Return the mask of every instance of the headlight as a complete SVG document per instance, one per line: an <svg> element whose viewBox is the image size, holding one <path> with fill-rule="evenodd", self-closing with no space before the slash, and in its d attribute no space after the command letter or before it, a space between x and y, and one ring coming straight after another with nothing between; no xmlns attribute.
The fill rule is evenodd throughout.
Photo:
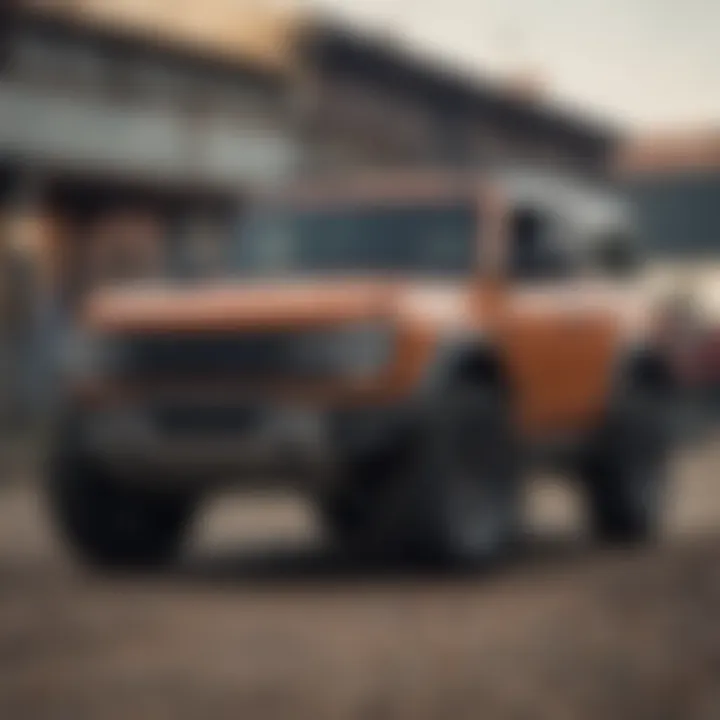
<svg viewBox="0 0 720 720"><path fill-rule="evenodd" d="M309 334L301 339L298 348L298 360L307 367L315 367L332 373L337 372L353 375L369 375L377 372L390 363L395 347L395 333L388 325L376 323L342 326Z"/></svg>

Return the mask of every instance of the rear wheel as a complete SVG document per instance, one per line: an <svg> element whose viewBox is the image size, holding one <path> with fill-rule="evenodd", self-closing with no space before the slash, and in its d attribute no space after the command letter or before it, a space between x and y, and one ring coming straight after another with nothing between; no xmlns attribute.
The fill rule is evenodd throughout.
<svg viewBox="0 0 720 720"><path fill-rule="evenodd" d="M592 530L599 539L612 542L635 543L651 540L658 536L662 525L664 503L668 482L668 469L672 436L669 393L634 381L624 391L622 397L618 399L590 452L583 471Z"/></svg>

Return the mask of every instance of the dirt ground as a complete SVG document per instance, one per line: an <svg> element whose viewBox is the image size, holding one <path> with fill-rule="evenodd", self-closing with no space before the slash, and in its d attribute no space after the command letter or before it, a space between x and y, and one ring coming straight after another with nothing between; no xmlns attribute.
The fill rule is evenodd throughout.
<svg viewBox="0 0 720 720"><path fill-rule="evenodd" d="M582 538L578 500L549 481L536 483L531 496L532 535L526 551L505 569L488 577L434 576L408 568L353 567L322 548L308 512L291 500L222 498L207 509L195 543L180 566L160 577L111 579L92 576L74 566L50 535L39 498L29 481L0 488L0 718L67 720L126 718L358 719L495 718L710 720L720 719L720 478L720 442L707 441L679 461L667 539L659 548L619 552L599 549Z"/></svg>

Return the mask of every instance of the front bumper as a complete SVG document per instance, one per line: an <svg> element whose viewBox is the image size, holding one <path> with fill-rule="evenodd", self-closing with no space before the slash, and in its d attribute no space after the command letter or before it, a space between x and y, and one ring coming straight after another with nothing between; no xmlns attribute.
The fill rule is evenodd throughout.
<svg viewBox="0 0 720 720"><path fill-rule="evenodd" d="M243 486L296 485L309 489L337 482L343 475L343 470L358 459L382 452L400 441L408 430L412 413L408 406L332 409L297 406L265 405L249 407L227 406L211 408L241 420L217 425L208 422L208 408L184 408L185 423L165 423L155 407L125 406L87 409L73 412L73 441L83 456L110 469L117 476L144 483L213 482ZM241 418L245 409L249 417Z"/></svg>

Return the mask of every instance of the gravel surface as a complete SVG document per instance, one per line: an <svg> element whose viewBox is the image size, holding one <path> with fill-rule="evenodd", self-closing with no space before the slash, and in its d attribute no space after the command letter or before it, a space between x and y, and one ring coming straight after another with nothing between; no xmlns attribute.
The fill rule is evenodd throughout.
<svg viewBox="0 0 720 720"><path fill-rule="evenodd" d="M667 540L658 548L619 552L595 548L583 538L578 500L548 479L536 483L529 502L533 536L526 551L502 571L487 577L434 576L411 568L355 567L322 549L307 509L288 499L225 497L209 506L189 554L176 569L154 578L102 578L79 570L53 540L31 479L0 489L0 720L46 718L50 720L200 718L405 719L518 718L642 720L720 719L720 477L720 445L710 439L679 460Z"/></svg>

